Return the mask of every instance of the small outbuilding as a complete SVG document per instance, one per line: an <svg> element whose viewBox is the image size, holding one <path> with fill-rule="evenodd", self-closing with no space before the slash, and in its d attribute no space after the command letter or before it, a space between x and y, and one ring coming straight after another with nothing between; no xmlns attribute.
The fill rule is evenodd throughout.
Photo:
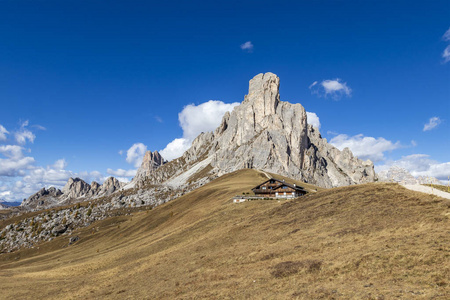
<svg viewBox="0 0 450 300"><path fill-rule="evenodd" d="M274 178L268 180L253 188L252 191L254 192L255 196L273 198L295 198L306 194L308 192L304 188L295 184L291 184L287 183L283 180L279 180Z"/></svg>

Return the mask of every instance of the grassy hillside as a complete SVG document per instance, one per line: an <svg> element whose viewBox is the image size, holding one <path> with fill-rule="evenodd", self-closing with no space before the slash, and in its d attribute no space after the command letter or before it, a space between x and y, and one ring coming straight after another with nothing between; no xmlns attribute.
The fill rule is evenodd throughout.
<svg viewBox="0 0 450 300"><path fill-rule="evenodd" d="M428 184L424 184L422 185L430 187L446 192L450 192L450 190L449 186L442 185Z"/></svg>
<svg viewBox="0 0 450 300"><path fill-rule="evenodd" d="M69 247L67 235L41 245L38 249L28 249L0 256L0 275L1 299L38 298L52 299L71 298L159 299L223 298L274 299L389 299L397 297L407 299L450 299L450 201L410 191L395 184L377 183L318 191L295 200L252 201L234 205L230 198L247 191L267 178L263 174L252 170L242 170L224 176L178 199L149 211L136 212L132 215L108 218L78 232L79 241Z"/></svg>

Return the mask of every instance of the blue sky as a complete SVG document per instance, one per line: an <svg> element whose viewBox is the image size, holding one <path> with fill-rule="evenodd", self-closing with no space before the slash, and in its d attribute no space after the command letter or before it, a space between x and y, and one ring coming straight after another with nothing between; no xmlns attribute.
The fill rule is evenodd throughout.
<svg viewBox="0 0 450 300"><path fill-rule="evenodd" d="M450 18L450 1L229 1L205 3L205 1L0 1L0 194L0 200L20 200L43 186L62 185L70 175L100 181L111 175L130 180L144 150L161 150L172 144L164 153L170 157L188 146L196 132L214 127L222 114L244 98L250 78L261 72L272 72L279 75L281 100L300 104L319 117L321 134L338 147L348 146L362 158L374 160L379 170L396 163L417 175L432 175L443 179L450 175L450 67ZM206 110L210 118L198 119Z"/></svg>

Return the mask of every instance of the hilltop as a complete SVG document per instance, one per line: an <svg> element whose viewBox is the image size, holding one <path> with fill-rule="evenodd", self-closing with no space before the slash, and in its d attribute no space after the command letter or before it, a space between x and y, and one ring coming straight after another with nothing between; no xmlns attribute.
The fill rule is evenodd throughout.
<svg viewBox="0 0 450 300"><path fill-rule="evenodd" d="M450 267L448 263L450 217L450 204L448 200L407 190L397 184L383 183L372 183L322 190L294 200L278 201L253 201L235 204L230 200L232 196L246 192L267 178L262 172L246 169L225 175L191 192L151 210L137 211L129 210L130 215L122 215L98 221L87 228L75 231L72 235L80 239L69 246L67 236L57 238L34 249L26 249L0 256L0 273L2 285L2 296L7 299L28 298L44 298L48 299L77 298L243 298L297 299L328 298L377 299L404 298L449 299Z"/></svg>

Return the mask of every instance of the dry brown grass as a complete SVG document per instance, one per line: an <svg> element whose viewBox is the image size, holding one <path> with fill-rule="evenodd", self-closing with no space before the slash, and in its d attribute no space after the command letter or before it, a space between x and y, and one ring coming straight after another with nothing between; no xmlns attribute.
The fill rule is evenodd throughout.
<svg viewBox="0 0 450 300"><path fill-rule="evenodd" d="M325 190L290 201L252 201L239 204L231 203L230 197L248 191L266 178L262 174L252 170L242 170L222 177L178 199L149 211L137 212L132 216L120 216L101 221L76 233L81 240L68 247L68 237L60 237L39 247L0 256L0 279L2 299L36 298L55 299L67 298L76 299L102 298L123 299L193 299L198 298L235 299L450 299L450 255L450 202L437 197L407 190L395 184L369 184Z"/></svg>
<svg viewBox="0 0 450 300"><path fill-rule="evenodd" d="M431 187L445 192L449 192L450 194L450 187L448 186L443 185L427 184L422 184L425 186Z"/></svg>

